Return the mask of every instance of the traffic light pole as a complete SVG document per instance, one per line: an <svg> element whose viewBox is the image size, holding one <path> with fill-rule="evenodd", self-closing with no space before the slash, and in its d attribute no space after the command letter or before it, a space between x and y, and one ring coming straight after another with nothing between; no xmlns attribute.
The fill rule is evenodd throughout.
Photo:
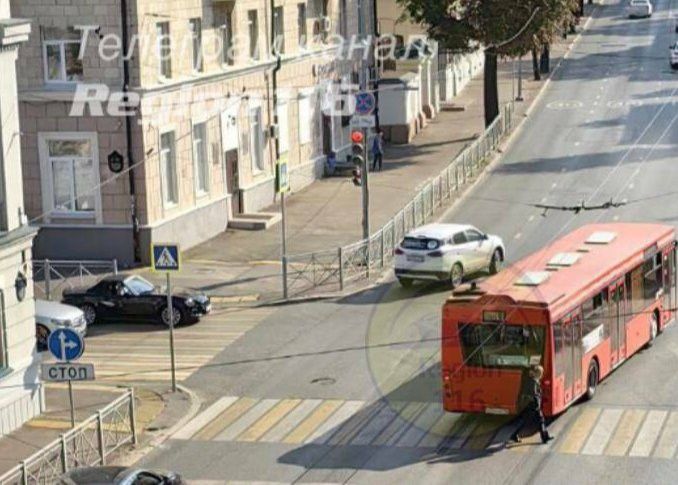
<svg viewBox="0 0 678 485"><path fill-rule="evenodd" d="M367 130L363 130L364 149L365 155L363 158L363 164L361 172L362 209L363 215L362 221L363 235L363 239L368 240L370 236L369 201L369 156Z"/></svg>

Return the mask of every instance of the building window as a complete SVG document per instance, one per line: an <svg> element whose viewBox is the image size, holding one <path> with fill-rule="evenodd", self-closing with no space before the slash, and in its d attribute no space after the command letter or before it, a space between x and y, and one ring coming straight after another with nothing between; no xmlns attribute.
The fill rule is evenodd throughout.
<svg viewBox="0 0 678 485"><path fill-rule="evenodd" d="M348 32L348 25L347 4L346 0L340 0L339 23L339 33L344 40L347 40Z"/></svg>
<svg viewBox="0 0 678 485"><path fill-rule="evenodd" d="M173 131L164 133L160 135L160 156L163 199L166 206L176 205L179 201L178 196L178 183L177 178L176 155L175 135Z"/></svg>
<svg viewBox="0 0 678 485"><path fill-rule="evenodd" d="M278 123L279 129L279 151L281 154L289 151L289 115L288 104L286 100L279 100L277 108Z"/></svg>
<svg viewBox="0 0 678 485"><path fill-rule="evenodd" d="M297 6L298 14L297 18L298 28L298 45L302 48L306 48L307 44L307 22L306 3L299 3Z"/></svg>
<svg viewBox="0 0 678 485"><path fill-rule="evenodd" d="M284 23L284 11L282 6L274 7L274 29L273 50L275 53L282 54L285 52Z"/></svg>
<svg viewBox="0 0 678 485"><path fill-rule="evenodd" d="M311 131L316 114L312 108L310 95L306 94L303 94L299 96L298 109L299 114L298 119L299 145L303 145L311 142L312 136Z"/></svg>
<svg viewBox="0 0 678 485"><path fill-rule="evenodd" d="M233 38L233 14L234 2L225 2L223 3L215 3L215 24L219 31L221 48L222 64L225 65L233 65L235 57Z"/></svg>
<svg viewBox="0 0 678 485"><path fill-rule="evenodd" d="M171 48L170 27L169 22L161 22L157 24L158 49L159 69L159 73L160 77L168 79L172 77Z"/></svg>
<svg viewBox="0 0 678 485"><path fill-rule="evenodd" d="M248 22L249 44L249 55L250 59L255 60L259 60L259 47L258 37L259 35L257 10L249 10L247 16L248 14Z"/></svg>
<svg viewBox="0 0 678 485"><path fill-rule="evenodd" d="M250 150L252 162L252 169L256 172L265 170L263 158L263 135L262 112L261 107L254 107L249 110L250 130Z"/></svg>
<svg viewBox="0 0 678 485"><path fill-rule="evenodd" d="M49 216L76 216L95 217L100 206L98 187L99 183L97 133L56 133L52 134L39 134L39 146L42 172L43 176L43 193L44 207Z"/></svg>
<svg viewBox="0 0 678 485"><path fill-rule="evenodd" d="M209 171L207 130L206 123L198 123L193 126L193 151L196 191L200 195L206 194L209 190Z"/></svg>
<svg viewBox="0 0 678 485"><path fill-rule="evenodd" d="M65 29L50 27L43 29L43 54L45 77L46 83L76 83L83 80L83 63L80 57L81 39L81 33L71 28Z"/></svg>
<svg viewBox="0 0 678 485"><path fill-rule="evenodd" d="M192 50L193 70L196 72L202 72L203 70L202 38L202 27L200 18L195 18L189 20L189 26L192 38Z"/></svg>

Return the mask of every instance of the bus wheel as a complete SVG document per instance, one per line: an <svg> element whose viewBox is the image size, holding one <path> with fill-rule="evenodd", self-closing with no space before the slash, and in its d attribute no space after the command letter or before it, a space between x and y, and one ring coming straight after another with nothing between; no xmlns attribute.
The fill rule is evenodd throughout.
<svg viewBox="0 0 678 485"><path fill-rule="evenodd" d="M648 348L654 345L654 342L658 334L658 327L659 329L657 314L653 313L650 318L650 338L646 346Z"/></svg>
<svg viewBox="0 0 678 485"><path fill-rule="evenodd" d="M599 379L599 371L598 364L596 360L592 360L590 363L587 376L587 386L585 395L585 399L588 400L592 399L594 397Z"/></svg>

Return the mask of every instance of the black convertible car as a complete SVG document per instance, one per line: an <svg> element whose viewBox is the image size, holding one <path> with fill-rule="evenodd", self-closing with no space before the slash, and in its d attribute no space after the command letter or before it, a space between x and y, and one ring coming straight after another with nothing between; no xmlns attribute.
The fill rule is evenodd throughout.
<svg viewBox="0 0 678 485"><path fill-rule="evenodd" d="M83 310L88 326L96 321L113 320L159 320L166 325L170 325L170 313L167 308L167 298L162 289L158 288L140 276L132 275L115 275L101 280L95 285L88 289L73 289L64 291L63 298L63 303L79 307ZM203 294L178 290L172 294L173 302L173 316L175 325L195 321L212 310L209 298Z"/></svg>

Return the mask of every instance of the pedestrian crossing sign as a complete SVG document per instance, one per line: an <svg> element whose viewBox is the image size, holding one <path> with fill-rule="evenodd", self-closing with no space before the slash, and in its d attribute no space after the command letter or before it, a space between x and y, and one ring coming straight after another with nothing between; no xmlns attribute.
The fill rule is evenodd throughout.
<svg viewBox="0 0 678 485"><path fill-rule="evenodd" d="M153 270L161 272L175 271L179 271L180 267L180 255L179 246L176 244L154 244L152 248L152 260Z"/></svg>

